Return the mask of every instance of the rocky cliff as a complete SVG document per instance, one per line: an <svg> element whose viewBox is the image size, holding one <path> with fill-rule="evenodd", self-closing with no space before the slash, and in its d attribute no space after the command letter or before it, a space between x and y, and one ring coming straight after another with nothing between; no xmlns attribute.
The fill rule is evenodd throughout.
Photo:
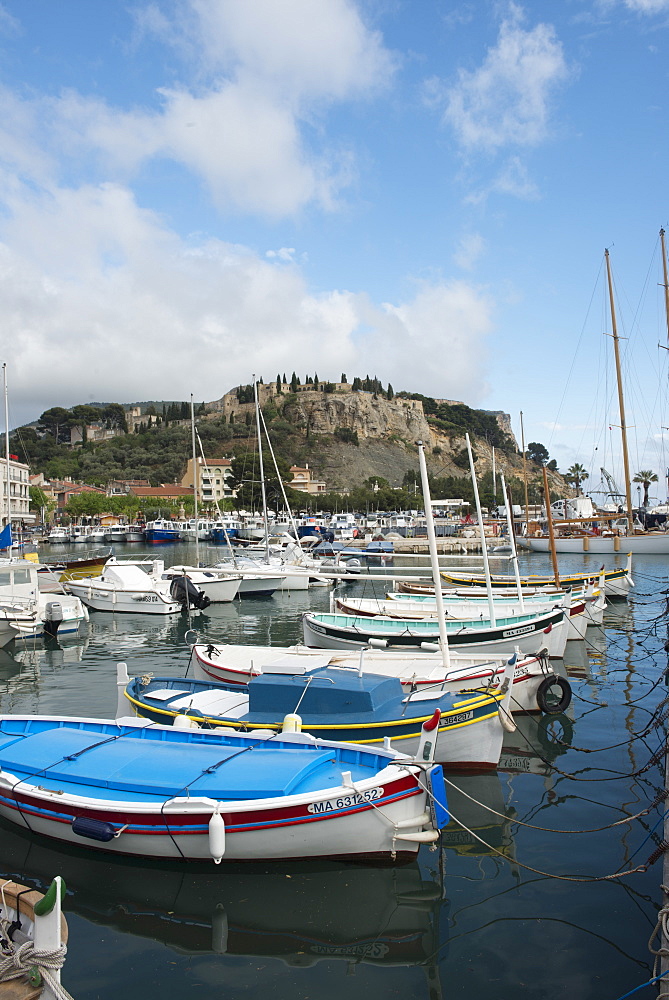
<svg viewBox="0 0 669 1000"><path fill-rule="evenodd" d="M422 400L395 396L390 399L379 393L355 390L347 383L298 386L295 392L285 385L280 393L273 382L258 385L260 406L268 416L284 420L302 437L310 468L333 489L346 489L373 475L381 476L393 485L399 485L405 473L418 468L416 441L425 441L430 470L440 475L469 476L464 427L444 427L444 421L426 415ZM234 388L218 400L205 404L210 417L220 416L235 424L255 422L252 386ZM521 464L508 413L486 413L507 436L506 447L494 450L497 470L517 474ZM479 475L492 467L492 446L470 429ZM435 400L440 406L439 413L443 416L450 406L467 409L460 401ZM486 411L470 411L482 415Z"/></svg>

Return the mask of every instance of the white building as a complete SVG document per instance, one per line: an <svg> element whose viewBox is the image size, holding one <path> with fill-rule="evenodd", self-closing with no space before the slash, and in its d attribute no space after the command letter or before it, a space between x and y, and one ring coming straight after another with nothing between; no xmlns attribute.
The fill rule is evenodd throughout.
<svg viewBox="0 0 669 1000"><path fill-rule="evenodd" d="M19 461L17 457L11 455L8 463L3 459L0 463L1 526L7 524L7 471L9 466L9 495L11 518L14 523L34 524L37 519L35 514L29 511L30 498L29 493L29 466Z"/></svg>

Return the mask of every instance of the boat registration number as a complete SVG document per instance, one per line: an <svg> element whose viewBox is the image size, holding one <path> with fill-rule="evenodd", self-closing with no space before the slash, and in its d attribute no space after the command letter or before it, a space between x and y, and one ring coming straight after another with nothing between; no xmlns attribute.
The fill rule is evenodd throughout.
<svg viewBox="0 0 669 1000"><path fill-rule="evenodd" d="M327 800L308 804L307 811L313 814L323 814L381 799L383 795L383 788L376 787L363 792L344 795L334 800Z"/></svg>
<svg viewBox="0 0 669 1000"><path fill-rule="evenodd" d="M504 638L534 632L534 626L524 626L516 628L504 630L502 634Z"/></svg>
<svg viewBox="0 0 669 1000"><path fill-rule="evenodd" d="M133 597L134 601L142 603L159 603L159 598L155 595L149 595L145 595Z"/></svg>
<svg viewBox="0 0 669 1000"><path fill-rule="evenodd" d="M473 711L467 711L453 715L443 716L438 724L440 729L450 726L465 723L463 722L471 721L474 717Z"/></svg>

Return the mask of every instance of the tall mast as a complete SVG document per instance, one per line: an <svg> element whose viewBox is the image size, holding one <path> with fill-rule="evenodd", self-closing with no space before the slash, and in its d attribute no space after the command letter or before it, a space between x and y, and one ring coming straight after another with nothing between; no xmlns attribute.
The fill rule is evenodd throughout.
<svg viewBox="0 0 669 1000"><path fill-rule="evenodd" d="M191 402L190 406L191 412L192 462L193 460L193 485L194 507L195 529L196 567L200 567L199 552L198 521L198 503L199 481L199 469L196 449L195 434L194 399L191 393Z"/></svg>
<svg viewBox="0 0 669 1000"><path fill-rule="evenodd" d="M269 533L267 507L264 472L262 446L261 437L260 412L257 385L255 374L253 374L254 396L256 418L259 464L261 491L263 511L263 517L265 544L265 553L267 562L269 562Z"/></svg>
<svg viewBox="0 0 669 1000"><path fill-rule="evenodd" d="M628 533L633 533L633 512L631 492L631 480L629 462L623 390L620 360L619 346L610 262L608 249L605 249L605 255L613 339L618 395L621 435L626 493L628 528Z"/></svg>
<svg viewBox="0 0 669 1000"><path fill-rule="evenodd" d="M8 390L7 387L7 365L3 362L3 380L4 402L5 430L5 456L6 468L5 472L6 518L6 523L11 525L11 508L10 485L10 461L9 438Z"/></svg>
<svg viewBox="0 0 669 1000"><path fill-rule="evenodd" d="M523 412L520 411L521 444L522 452L522 461L524 488L525 510L525 530L527 534L529 519L528 485L527 475L526 458L523 417Z"/></svg>
<svg viewBox="0 0 669 1000"><path fill-rule="evenodd" d="M669 280L667 266L667 261L665 241L665 232L662 228L659 233L660 237L662 253L663 275L664 280L663 283L665 298L665 316L667 328L667 338L669 344Z"/></svg>

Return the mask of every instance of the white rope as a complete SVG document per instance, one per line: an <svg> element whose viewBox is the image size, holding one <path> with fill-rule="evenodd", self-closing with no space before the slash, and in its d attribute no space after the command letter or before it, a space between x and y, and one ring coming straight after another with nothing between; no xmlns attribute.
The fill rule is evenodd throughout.
<svg viewBox="0 0 669 1000"><path fill-rule="evenodd" d="M0 963L0 983L24 977L33 978L36 969L44 982L48 985L57 1000L73 1000L70 993L58 981L53 972L60 970L63 966L67 950L66 946L62 945L56 950L49 952L36 952L33 941L26 941L17 948L12 947L12 951Z"/></svg>

